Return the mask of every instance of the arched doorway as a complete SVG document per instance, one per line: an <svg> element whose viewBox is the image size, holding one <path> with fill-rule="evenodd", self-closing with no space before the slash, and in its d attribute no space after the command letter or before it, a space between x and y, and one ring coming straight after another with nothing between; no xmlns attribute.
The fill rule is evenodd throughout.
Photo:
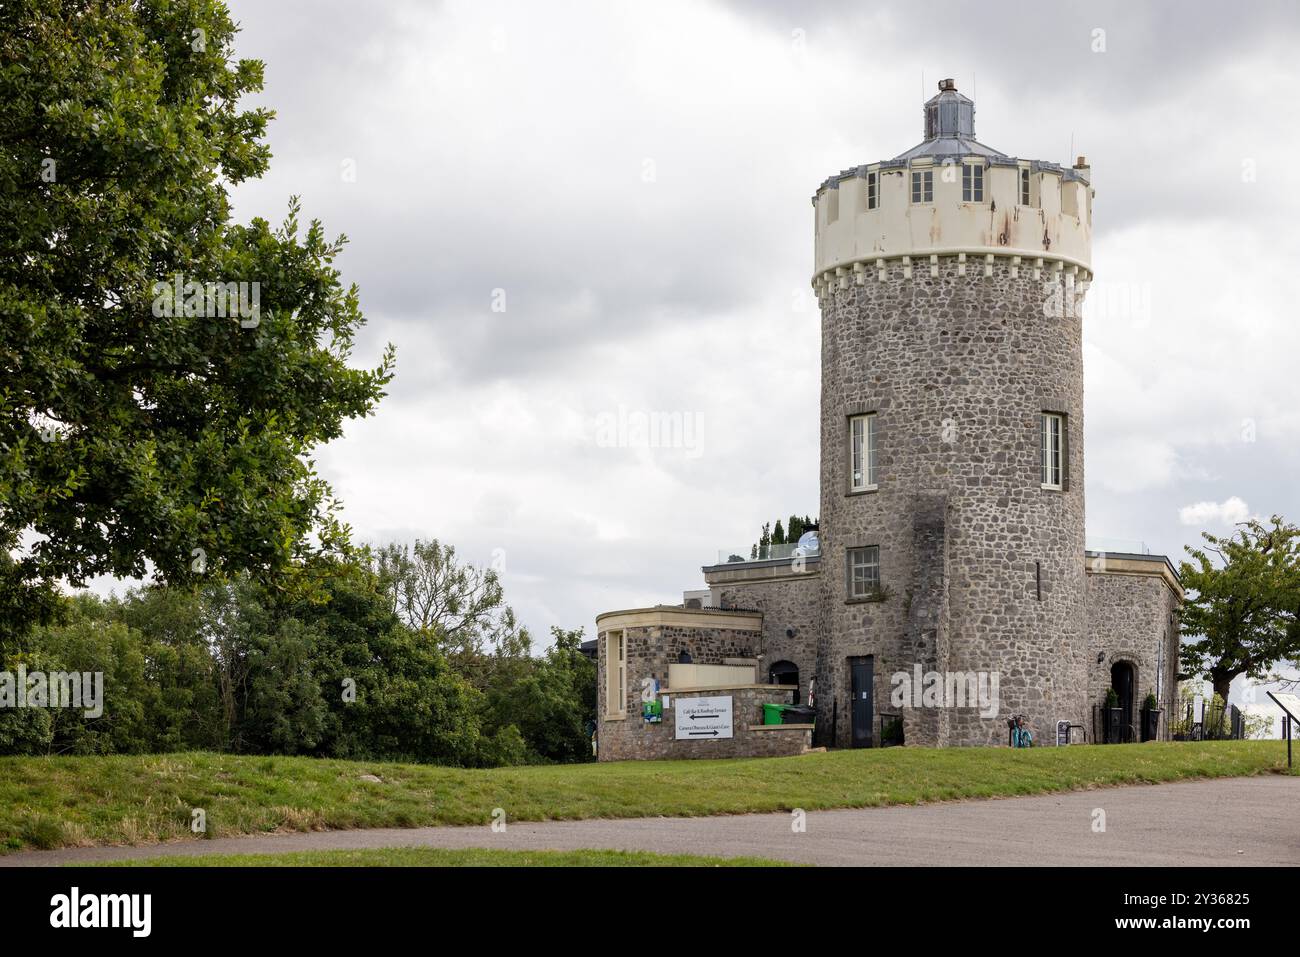
<svg viewBox="0 0 1300 957"><path fill-rule="evenodd" d="M1118 697L1121 714L1120 721L1120 742L1137 741L1134 707L1135 703L1136 683L1134 667L1131 662L1121 661L1113 663L1111 670L1111 685Z"/></svg>
<svg viewBox="0 0 1300 957"><path fill-rule="evenodd" d="M794 703L798 704L799 672L798 667L793 663L787 660L782 660L772 664L769 669L768 680L769 684L786 685L793 687Z"/></svg>

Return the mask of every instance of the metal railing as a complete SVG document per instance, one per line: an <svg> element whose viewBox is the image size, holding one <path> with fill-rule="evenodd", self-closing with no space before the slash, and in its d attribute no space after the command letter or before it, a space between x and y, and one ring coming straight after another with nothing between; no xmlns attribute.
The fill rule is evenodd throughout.
<svg viewBox="0 0 1300 957"><path fill-rule="evenodd" d="M781 543L758 548L755 552L753 548L741 550L719 550L717 564L728 564L757 561L792 559L798 557L811 558L820 556L820 548L801 548L795 543Z"/></svg>
<svg viewBox="0 0 1300 957"><path fill-rule="evenodd" d="M1148 555L1152 554L1145 542L1138 540L1130 540L1095 537L1085 537L1085 551L1114 554L1129 554Z"/></svg>
<svg viewBox="0 0 1300 957"><path fill-rule="evenodd" d="M1227 709L1213 702L1203 702L1200 719L1196 719L1194 702L1189 702L1183 720L1175 723L1172 729L1173 740L1243 740L1245 736L1245 714L1235 705L1230 705Z"/></svg>

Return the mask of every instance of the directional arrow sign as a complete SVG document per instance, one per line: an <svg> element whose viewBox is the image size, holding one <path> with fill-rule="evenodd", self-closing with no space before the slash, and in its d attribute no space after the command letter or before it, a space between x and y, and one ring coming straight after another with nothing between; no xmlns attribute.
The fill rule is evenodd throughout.
<svg viewBox="0 0 1300 957"><path fill-rule="evenodd" d="M673 711L675 715L675 736L678 741L702 738L720 739L733 737L733 709L731 696L716 696L718 697L675 698Z"/></svg>

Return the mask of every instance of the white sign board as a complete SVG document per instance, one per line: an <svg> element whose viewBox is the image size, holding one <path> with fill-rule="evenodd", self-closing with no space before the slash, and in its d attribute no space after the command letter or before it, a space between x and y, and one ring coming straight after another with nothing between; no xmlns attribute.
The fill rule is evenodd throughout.
<svg viewBox="0 0 1300 957"><path fill-rule="evenodd" d="M676 740L713 740L733 737L732 728L732 696L711 697L677 697L674 708L676 734Z"/></svg>
<svg viewBox="0 0 1300 957"><path fill-rule="evenodd" d="M1290 693L1275 693L1268 690L1267 695L1295 720L1300 722L1300 696Z"/></svg>

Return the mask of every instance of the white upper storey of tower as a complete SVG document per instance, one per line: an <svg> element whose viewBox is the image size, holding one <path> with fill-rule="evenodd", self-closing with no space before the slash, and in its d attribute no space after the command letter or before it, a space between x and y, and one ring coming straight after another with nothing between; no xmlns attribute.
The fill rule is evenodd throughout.
<svg viewBox="0 0 1300 957"><path fill-rule="evenodd" d="M1039 260L1061 264L1089 278L1092 191L1089 168L1081 156L1072 168L1005 155L974 140L974 102L957 91L952 79L939 82L939 93L925 104L925 141L893 159L852 168L827 179L815 194L815 285L903 257L925 261L934 256L985 260L989 255L1016 257L1030 265Z"/></svg>

